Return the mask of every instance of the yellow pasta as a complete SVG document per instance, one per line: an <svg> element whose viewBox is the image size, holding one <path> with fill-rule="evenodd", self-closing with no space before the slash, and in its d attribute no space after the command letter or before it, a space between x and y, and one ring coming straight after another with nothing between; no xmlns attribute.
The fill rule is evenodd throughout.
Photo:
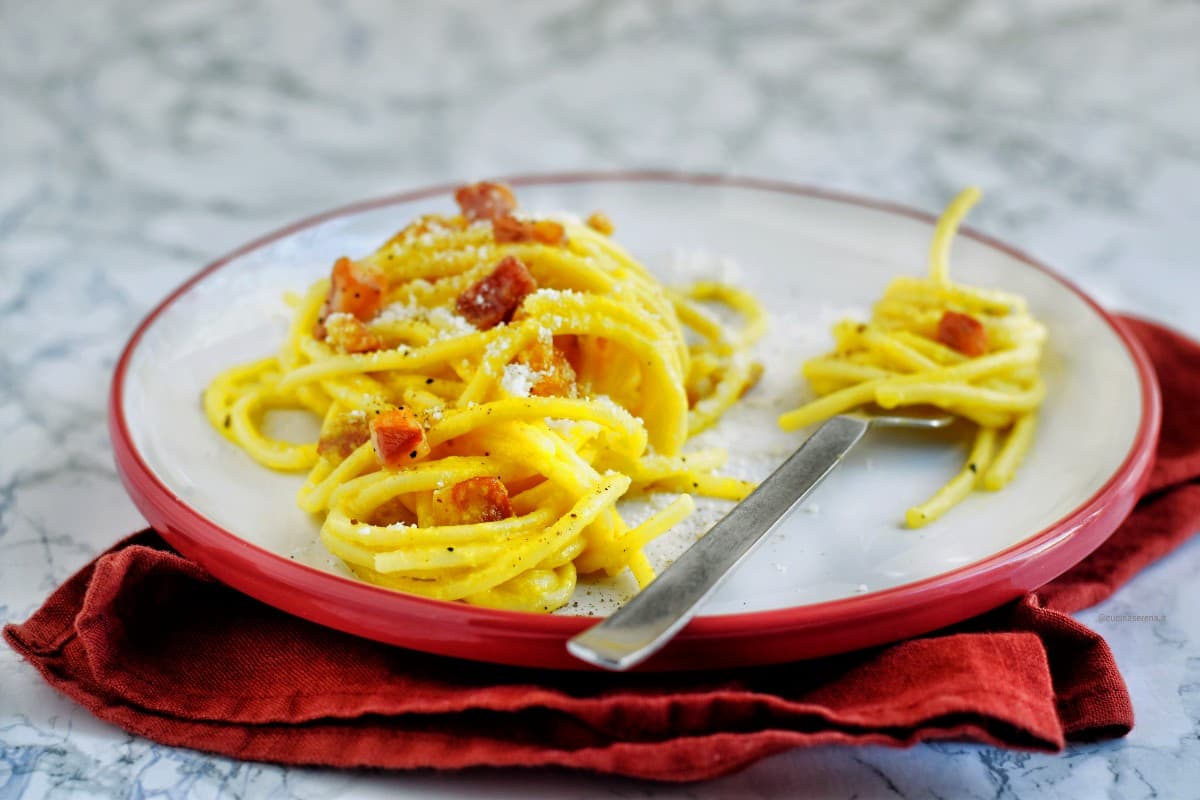
<svg viewBox="0 0 1200 800"><path fill-rule="evenodd" d="M1038 371L1047 331L1029 313L1025 299L1011 293L953 283L949 271L949 249L961 220L978 199L979 191L970 187L955 198L938 221L931 244L929 274L926 278L898 277L887 287L868 322L843 321L834 326L835 350L805 363L803 371L818 398L780 416L779 423L785 430L794 430L870 404L886 409L908 406L934 406L976 424L978 430L966 466L929 500L908 510L905 523L916 528L941 516L975 489L998 490L1009 482L1031 444L1038 410L1047 392Z"/></svg>
<svg viewBox="0 0 1200 800"><path fill-rule="evenodd" d="M288 295L294 316L278 356L231 368L213 379L204 396L205 415L219 432L266 468L308 472L296 502L322 520L320 540L362 580L427 597L545 613L568 603L580 573L618 574L627 568L642 586L655 577L642 548L692 512L692 494L740 500L754 485L715 474L727 457L721 449L683 452L688 437L716 422L759 377L746 351L765 329L765 317L752 295L714 282L666 290L607 234L583 224L522 216L506 187L485 182L458 191L461 214L421 216L364 259L341 259L302 295ZM323 420L318 442L285 442L270 437L263 426L269 413L279 408L307 410ZM637 527L629 528L616 505L623 496L655 490L680 496ZM707 307L722 304L744 323L728 326Z"/></svg>

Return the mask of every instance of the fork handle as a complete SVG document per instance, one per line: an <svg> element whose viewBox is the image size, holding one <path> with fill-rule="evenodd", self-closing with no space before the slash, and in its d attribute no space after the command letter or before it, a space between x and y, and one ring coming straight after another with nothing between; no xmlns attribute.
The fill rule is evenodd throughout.
<svg viewBox="0 0 1200 800"><path fill-rule="evenodd" d="M869 429L869 420L837 415L823 424L773 473L649 585L608 618L568 640L567 649L578 658L609 670L625 670L642 662L666 644L695 614L699 606L770 532L813 491Z"/></svg>

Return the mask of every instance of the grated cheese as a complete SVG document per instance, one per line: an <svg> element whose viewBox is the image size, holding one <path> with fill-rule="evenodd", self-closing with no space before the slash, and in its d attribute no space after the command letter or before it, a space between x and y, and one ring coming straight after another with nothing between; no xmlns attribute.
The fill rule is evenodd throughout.
<svg viewBox="0 0 1200 800"><path fill-rule="evenodd" d="M537 373L525 364L513 363L506 366L501 381L501 385L504 390L515 397L528 397L532 388L542 377L541 373Z"/></svg>

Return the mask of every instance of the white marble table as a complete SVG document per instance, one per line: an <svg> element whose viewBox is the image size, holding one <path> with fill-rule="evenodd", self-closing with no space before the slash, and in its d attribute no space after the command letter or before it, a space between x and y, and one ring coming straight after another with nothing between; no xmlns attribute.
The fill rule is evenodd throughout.
<svg viewBox="0 0 1200 800"><path fill-rule="evenodd" d="M1200 336L1195 304L1200 296L1200 6L1193 2L830 3L802 11L758 3L356 4L56 2L0 3L0 604L3 621L25 619L51 589L115 538L143 524L115 478L104 422L106 384L119 347L149 306L202 264L256 234L323 208L428 182L503 172L647 165L789 178L936 209L964 182L979 182L989 193L972 222L1055 265L1112 307L1141 312ZM728 779L692 787L666 787L559 772L380 773L276 768L167 748L124 734L56 695L7 648L0 649L0 797L156 796L627 797L777 797L802 789L814 796L989 797L1186 797L1200 792L1200 542L1197 538L1081 619L1107 636L1129 684L1139 721L1129 737L1048 757L946 743L907 750L825 748L782 754ZM1100 614L1165 615L1161 624L1101 622Z"/></svg>

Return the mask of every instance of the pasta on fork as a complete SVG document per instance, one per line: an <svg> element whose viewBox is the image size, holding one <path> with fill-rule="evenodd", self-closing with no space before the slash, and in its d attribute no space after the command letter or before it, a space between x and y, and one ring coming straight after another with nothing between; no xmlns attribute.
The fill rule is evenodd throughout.
<svg viewBox="0 0 1200 800"><path fill-rule="evenodd" d="M805 363L802 371L818 398L779 417L779 425L787 431L802 428L870 403L888 410L904 406L935 406L977 425L972 447L962 470L928 500L907 510L906 525L916 528L935 520L977 488L996 491L1011 481L1033 438L1038 410L1046 391L1039 369L1047 329L1030 315L1025 299L1012 293L968 286L949 279L949 248L960 222L979 197L979 190L970 187L953 200L937 223L931 247L929 275L923 278L898 277L889 284L867 323L845 320L834 326L834 351Z"/></svg>

